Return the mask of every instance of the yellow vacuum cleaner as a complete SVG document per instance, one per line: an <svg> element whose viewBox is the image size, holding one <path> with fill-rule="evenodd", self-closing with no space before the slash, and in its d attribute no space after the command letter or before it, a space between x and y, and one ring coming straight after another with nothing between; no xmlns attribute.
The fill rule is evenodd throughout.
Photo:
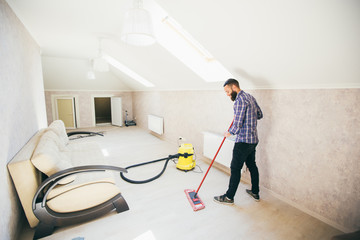
<svg viewBox="0 0 360 240"><path fill-rule="evenodd" d="M128 178L123 175L123 172L119 172L122 179L130 183L137 184L141 184L150 182L158 178L163 174L166 169L168 163L171 159L178 158L178 162L176 166L177 168L186 172L195 168L195 159L193 158L194 154L194 149L192 145L193 144L182 144L179 148L178 153L174 155L170 155L167 157L137 164L129 166L125 168L126 170L132 168L141 166L158 162L162 161L166 161L165 162L164 166L161 172L155 176L148 179L142 180L133 180Z"/></svg>
<svg viewBox="0 0 360 240"><path fill-rule="evenodd" d="M196 163L194 157L194 149L192 144L187 144L185 143L180 145L178 152L180 155L177 162L176 167L181 170L188 171L193 169L194 167L195 169Z"/></svg>

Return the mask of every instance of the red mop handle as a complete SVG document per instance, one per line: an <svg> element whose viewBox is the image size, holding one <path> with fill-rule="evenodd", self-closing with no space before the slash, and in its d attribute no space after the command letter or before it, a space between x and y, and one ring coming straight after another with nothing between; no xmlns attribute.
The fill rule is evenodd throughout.
<svg viewBox="0 0 360 240"><path fill-rule="evenodd" d="M195 198L202 185L207 175L215 160L224 142L226 138L227 137L224 137L214 157L207 171L200 184L196 192L195 196ZM229 131L232 125L233 125L233 120L228 130Z"/></svg>

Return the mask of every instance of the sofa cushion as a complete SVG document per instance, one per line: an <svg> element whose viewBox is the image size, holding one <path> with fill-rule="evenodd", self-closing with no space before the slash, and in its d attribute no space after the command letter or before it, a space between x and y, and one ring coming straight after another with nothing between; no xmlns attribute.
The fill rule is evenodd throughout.
<svg viewBox="0 0 360 240"><path fill-rule="evenodd" d="M103 165L105 162L104 156L101 149L97 143L95 142L76 142L76 140L72 140L67 146L68 151L69 149L69 156L71 160L72 166L93 165Z"/></svg>
<svg viewBox="0 0 360 240"><path fill-rule="evenodd" d="M69 143L69 139L66 132L65 126L62 120L55 120L49 125L48 129L54 132L65 145L67 145Z"/></svg>
<svg viewBox="0 0 360 240"><path fill-rule="evenodd" d="M47 201L48 201L62 194L73 190L90 184L101 183L108 183L115 184L115 182L113 178L105 178L101 179L99 177L103 175L98 173L100 172L91 172L89 173L85 173L79 174L76 180L70 184L64 185L59 185L52 189L47 196ZM82 178L82 175L86 175L90 176L91 175L93 177L92 180L85 180L88 178ZM99 179L97 180L96 181L97 176ZM103 173L105 172L101 172L99 173Z"/></svg>
<svg viewBox="0 0 360 240"><path fill-rule="evenodd" d="M63 213L74 212L84 210L93 207L97 206L102 203L110 199L120 193L119 188L115 185L111 183L107 182L94 182L65 192L48 201L47 202L47 206L52 210L59 213Z"/></svg>
<svg viewBox="0 0 360 240"><path fill-rule="evenodd" d="M59 140L59 137L52 131L46 131L42 136L37 146L31 159L31 161L36 168L48 176L50 176L60 171L73 167L70 160L68 152L61 151L62 144ZM66 184L74 180L75 176L71 176L63 179L58 184Z"/></svg>

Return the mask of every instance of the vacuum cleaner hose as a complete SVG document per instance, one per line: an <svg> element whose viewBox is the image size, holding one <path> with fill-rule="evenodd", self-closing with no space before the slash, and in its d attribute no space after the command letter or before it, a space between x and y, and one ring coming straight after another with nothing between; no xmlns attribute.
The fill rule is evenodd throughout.
<svg viewBox="0 0 360 240"><path fill-rule="evenodd" d="M122 179L130 183L135 184L142 184L150 182L160 177L165 171L169 161L170 160L174 158L179 158L177 157L185 155L183 154L176 154L174 155L169 155L168 157L155 160L138 164L132 165L125 168L126 169L128 169L136 167L141 166L166 160L163 168L161 172L155 176L151 178L144 180L133 180L128 178L123 175L123 172L120 172L120 175ZM191 154L187 154L188 157Z"/></svg>

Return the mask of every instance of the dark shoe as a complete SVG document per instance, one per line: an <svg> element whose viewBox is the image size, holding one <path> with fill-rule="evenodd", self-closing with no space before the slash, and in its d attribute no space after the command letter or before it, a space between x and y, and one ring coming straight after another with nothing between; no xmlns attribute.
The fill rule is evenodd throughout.
<svg viewBox="0 0 360 240"><path fill-rule="evenodd" d="M254 194L251 190L247 189L246 190L246 191L254 200L258 202L259 200L260 202L260 199L259 194Z"/></svg>
<svg viewBox="0 0 360 240"><path fill-rule="evenodd" d="M215 196L214 199L214 201L219 203L231 205L234 204L234 200L233 199L229 199L225 194L220 196Z"/></svg>

